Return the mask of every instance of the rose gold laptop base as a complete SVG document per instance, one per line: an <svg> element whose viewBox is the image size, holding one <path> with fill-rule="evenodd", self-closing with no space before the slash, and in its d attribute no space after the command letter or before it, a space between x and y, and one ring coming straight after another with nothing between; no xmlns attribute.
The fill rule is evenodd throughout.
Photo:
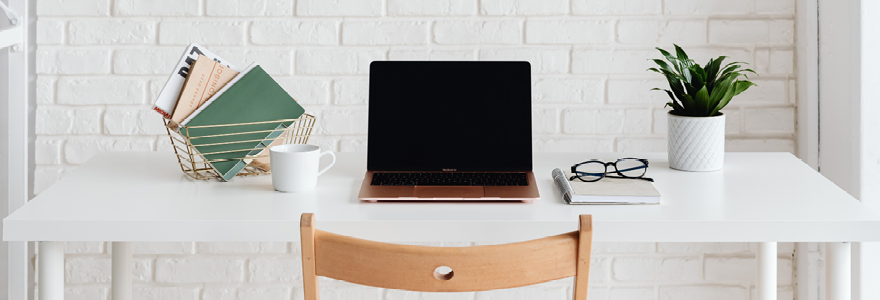
<svg viewBox="0 0 880 300"><path fill-rule="evenodd" d="M370 184L374 172L367 170L357 199L368 202L389 201L510 201L531 202L540 198L533 172L527 171L528 185L524 186L400 186L375 186Z"/></svg>

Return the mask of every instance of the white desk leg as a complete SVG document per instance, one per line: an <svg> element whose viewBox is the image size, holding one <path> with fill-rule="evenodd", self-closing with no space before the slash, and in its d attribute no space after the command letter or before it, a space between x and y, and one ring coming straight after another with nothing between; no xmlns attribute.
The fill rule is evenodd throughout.
<svg viewBox="0 0 880 300"><path fill-rule="evenodd" d="M39 242L38 265L39 263L38 274L38 295L40 300L64 300L64 242Z"/></svg>
<svg viewBox="0 0 880 300"><path fill-rule="evenodd" d="M112 300L131 300L132 294L132 246L130 242L112 242L112 257L111 286Z"/></svg>
<svg viewBox="0 0 880 300"><path fill-rule="evenodd" d="M851 299L851 243L847 242L831 242L825 244L826 299L833 300L847 300Z"/></svg>
<svg viewBox="0 0 880 300"><path fill-rule="evenodd" d="M777 242L759 242L757 252L757 300L777 300Z"/></svg>

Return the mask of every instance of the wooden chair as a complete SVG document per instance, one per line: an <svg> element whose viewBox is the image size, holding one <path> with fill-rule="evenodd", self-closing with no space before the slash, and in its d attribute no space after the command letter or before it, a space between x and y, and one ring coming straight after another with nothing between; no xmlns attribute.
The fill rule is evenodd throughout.
<svg viewBox="0 0 880 300"><path fill-rule="evenodd" d="M316 230L314 213L304 213L301 218L301 237L305 300L318 300L318 275L367 286L425 292L466 292L519 287L575 276L574 300L586 300L591 255L592 227L591 215L580 215L579 230L554 236L517 243L470 247L431 247L380 243Z"/></svg>

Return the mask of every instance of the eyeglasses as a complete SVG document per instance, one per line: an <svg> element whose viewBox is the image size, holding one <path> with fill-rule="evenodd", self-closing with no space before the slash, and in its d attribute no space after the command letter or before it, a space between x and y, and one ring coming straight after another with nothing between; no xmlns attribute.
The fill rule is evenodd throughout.
<svg viewBox="0 0 880 300"><path fill-rule="evenodd" d="M571 175L569 181L576 179L586 182L594 182L606 177L619 178L647 180L653 182L652 178L643 177L648 167L648 160L636 158L623 158L613 162L604 162L596 160L585 161L571 166ZM609 166L613 166L614 170L611 172L607 171ZM620 176L611 176L607 174L616 174Z"/></svg>

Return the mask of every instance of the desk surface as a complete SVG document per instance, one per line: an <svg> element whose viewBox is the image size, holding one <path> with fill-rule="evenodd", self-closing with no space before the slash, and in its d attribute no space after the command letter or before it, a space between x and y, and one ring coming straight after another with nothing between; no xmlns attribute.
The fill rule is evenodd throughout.
<svg viewBox="0 0 880 300"><path fill-rule="evenodd" d="M611 160L625 154L535 153L534 167L542 199L531 203L369 203L357 201L357 195L366 165L363 153L339 153L336 166L322 176L315 191L297 194L274 192L269 176L238 178L229 183L192 181L182 174L172 152L111 152L97 155L5 219L3 240L11 241L297 241L300 213L315 211L319 229L375 240L396 242L478 241L505 242L524 240L576 230L578 214L593 214L595 242L646 241L689 242L795 241L799 242L880 241L880 217L792 155L785 153L727 153L724 170L716 172L682 172L669 169L664 153L638 155L652 161L647 175L656 179L655 185L662 195L662 204L629 206L574 206L564 204L550 177L551 170L591 158Z"/></svg>

